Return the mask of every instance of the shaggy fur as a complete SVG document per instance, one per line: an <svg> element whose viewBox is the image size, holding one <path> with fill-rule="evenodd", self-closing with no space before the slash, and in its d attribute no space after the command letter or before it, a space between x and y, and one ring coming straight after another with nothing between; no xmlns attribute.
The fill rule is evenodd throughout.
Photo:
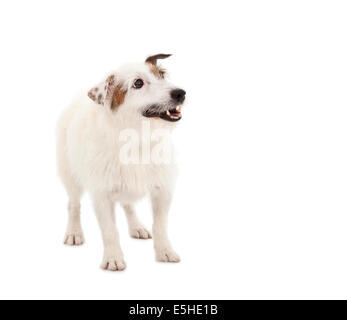
<svg viewBox="0 0 347 320"><path fill-rule="evenodd" d="M104 255L101 267L113 271L122 270L126 267L115 222L114 211L115 202L120 203L125 211L129 226L130 235L135 238L148 239L152 237L150 233L137 218L134 207L136 201L146 196L151 198L153 213L153 239L157 260L165 262L179 262L180 258L172 248L167 233L168 214L176 177L176 166L173 159L168 163L126 163L120 162L120 152L123 145L121 137L125 130L135 130L139 136L139 154L145 147L141 138L143 134L143 121L147 121L150 128L150 134L159 129L171 131L175 123L157 117L147 118L142 115L147 106L155 105L162 110L168 110L174 105L170 93L175 87L166 80L153 74L153 64L147 62L123 66L107 77L101 84L78 96L63 113L58 123L57 138L57 150L58 172L68 194L68 222L65 240L66 245L81 245L84 241L80 220L80 199L84 191L89 191L102 234L104 246ZM136 90L133 86L136 79L143 79L144 87ZM149 141L149 149L154 148L154 141ZM111 84L110 77L115 81Z"/></svg>

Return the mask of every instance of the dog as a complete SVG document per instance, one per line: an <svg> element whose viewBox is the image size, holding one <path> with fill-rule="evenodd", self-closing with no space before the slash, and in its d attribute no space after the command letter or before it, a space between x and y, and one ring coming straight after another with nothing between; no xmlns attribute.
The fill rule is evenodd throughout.
<svg viewBox="0 0 347 320"><path fill-rule="evenodd" d="M152 235L142 224L135 213L134 204L140 199L147 196L151 199L153 215L153 239L156 259L162 262L179 262L180 258L172 247L167 233L168 213L172 199L177 171L170 134L182 116L181 109L185 99L186 91L169 83L166 70L157 64L158 60L168 58L170 54L158 54L147 58L144 63L137 63L124 65L110 74L99 84L77 96L69 107L63 111L57 125L57 155L58 173L68 194L68 223L64 243L68 245L80 245L85 242L80 219L80 199L85 190L90 194L102 235L104 252L101 268L112 271L123 271L126 267L115 221L114 208L117 201L123 208L127 218L130 236L140 239L151 239ZM165 144L164 153L169 154L164 161L152 158L152 154L163 154L158 151L158 132L165 132ZM135 136L131 144L124 138ZM144 159L139 160L138 154L144 155ZM148 132L144 138L144 127ZM132 156L128 157L132 151Z"/></svg>

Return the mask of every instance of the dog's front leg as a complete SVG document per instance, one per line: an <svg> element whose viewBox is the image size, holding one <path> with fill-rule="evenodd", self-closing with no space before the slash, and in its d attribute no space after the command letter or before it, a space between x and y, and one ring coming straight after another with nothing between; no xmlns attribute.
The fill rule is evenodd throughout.
<svg viewBox="0 0 347 320"><path fill-rule="evenodd" d="M93 196L94 207L96 214L100 227L102 234L104 246L104 255L101 267L106 270L117 271L124 270L126 266L124 260L122 251L120 245L119 235L116 227L114 211L114 203L107 194L97 194Z"/></svg>
<svg viewBox="0 0 347 320"><path fill-rule="evenodd" d="M151 195L153 214L153 234L154 246L157 260L163 262L179 262L180 258L176 252L172 248L168 236L168 213L171 202L172 197L171 193L166 190L157 189L157 190L152 192Z"/></svg>

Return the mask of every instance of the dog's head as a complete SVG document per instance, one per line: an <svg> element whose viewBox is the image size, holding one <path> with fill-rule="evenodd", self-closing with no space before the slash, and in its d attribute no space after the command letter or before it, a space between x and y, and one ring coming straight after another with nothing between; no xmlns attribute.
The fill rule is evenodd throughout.
<svg viewBox="0 0 347 320"><path fill-rule="evenodd" d="M136 113L142 116L150 118L156 118L168 121L174 122L181 119L181 112L180 108L184 101L186 92L182 89L176 87L169 82L166 77L166 70L157 65L157 59L165 59L171 55L165 54L158 54L147 58L145 63L126 65L120 68L115 72L108 76L106 80L93 88L88 92L88 96L95 102L115 112L121 108L123 112Z"/></svg>

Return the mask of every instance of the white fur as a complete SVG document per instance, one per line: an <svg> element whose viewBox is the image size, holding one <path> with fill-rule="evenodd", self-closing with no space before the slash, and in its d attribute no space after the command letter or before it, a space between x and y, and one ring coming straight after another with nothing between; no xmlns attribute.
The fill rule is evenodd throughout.
<svg viewBox="0 0 347 320"><path fill-rule="evenodd" d="M116 271L125 269L125 263L119 241L119 237L115 222L114 211L115 202L119 202L125 210L129 226L130 235L137 238L147 239L152 237L150 233L141 223L134 212L134 202L146 196L151 197L154 218L153 229L154 244L157 260L171 262L178 262L179 258L172 248L167 235L167 218L174 187L176 174L176 166L174 162L167 164L123 164L119 159L119 154L121 147L119 136L123 129L135 129L141 137L142 121L150 121L151 131L162 128L171 130L176 124L160 119L143 117L141 111L145 105L159 102L165 105L169 98L169 93L174 87L164 79L157 79L150 71L149 65L144 63L125 66L115 72L116 78L127 92L124 103L113 111L105 106L100 105L89 99L86 92L80 94L63 113L58 123L57 150L58 169L59 175L66 189L69 199L68 209L69 219L65 239L65 243L69 245L81 245L84 241L80 220L80 199L83 192L87 190L90 194L101 230L104 244L104 257L102 263L102 268ZM131 87L135 78L145 79L145 86L140 90L136 90Z"/></svg>

